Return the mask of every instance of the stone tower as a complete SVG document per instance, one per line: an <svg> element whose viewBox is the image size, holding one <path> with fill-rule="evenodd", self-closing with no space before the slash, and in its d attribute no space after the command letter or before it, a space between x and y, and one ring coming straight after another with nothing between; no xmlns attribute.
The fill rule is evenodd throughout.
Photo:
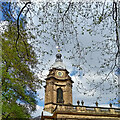
<svg viewBox="0 0 120 120"><path fill-rule="evenodd" d="M54 110L57 104L68 104L68 105L72 104L72 85L73 81L72 81L70 76L68 74L70 73L66 70L66 66L63 64L63 60L61 59L62 55L59 53L57 54L56 55L56 59L54 64L52 65L50 71L49 69L49 74L48 74L46 79L45 94L45 105L44 110L49 112L52 113L53 113Z"/></svg>

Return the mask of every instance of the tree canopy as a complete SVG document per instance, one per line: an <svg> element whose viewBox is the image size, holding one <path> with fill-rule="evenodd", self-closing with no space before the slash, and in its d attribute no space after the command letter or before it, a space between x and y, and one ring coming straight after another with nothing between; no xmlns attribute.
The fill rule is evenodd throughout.
<svg viewBox="0 0 120 120"><path fill-rule="evenodd" d="M3 103L2 110L2 117L7 119L8 118L29 118L30 116L31 111L34 111L36 108L36 102L37 104L36 97L36 89L39 88L40 88L41 82L35 74L33 70L35 67L37 63L37 60L36 55L32 47L28 42L28 38L29 34L27 34L22 26L22 24L20 25L20 29L22 29L22 31L16 45L17 32L17 28L11 23L10 25L10 22L6 29L0 38L2 41L2 45L1 43L2 49L2 99Z"/></svg>
<svg viewBox="0 0 120 120"><path fill-rule="evenodd" d="M38 79L34 77L34 72L44 79L44 70L46 70L50 67L51 63L52 57L55 53L55 46L59 46L62 50L63 55L66 60L70 63L76 72L77 78L80 78L80 76L85 77L86 81L88 85L87 90L82 81L78 81L76 89L83 95L94 95L97 89L102 90L101 94L106 94L116 92L115 98L118 98L119 94L118 93L119 83L118 78L115 74L115 71L120 67L118 66L119 62L118 60L120 51L119 44L119 18L118 14L119 10L119 2L111 1L113 2L107 2L106 0L103 2L70 2L72 1L64 2L33 2L35 3L27 2L14 3L9 4L8 12L4 7L2 8L5 13L6 17L8 21L14 21L15 24L9 25L8 30L2 35L3 61L3 78L2 76L3 91L6 90L5 94L4 99L11 98L8 93L10 92L12 97L16 100L20 100L28 104L29 103L35 102L34 96L35 88L37 85ZM99 77L99 81L94 78L97 75ZM94 40L88 40L91 35ZM19 90L22 91L22 95L20 95ZM24 106L20 105L20 110ZM19 6L21 9L17 10ZM31 104L32 109L34 105ZM38 64L36 59L36 58L38 59ZM7 84L9 87L6 88ZM99 95L97 98L100 99ZM95 37L97 35L100 37ZM117 75L119 72L117 70ZM19 22L22 21L22 24ZM85 37L88 35L89 37ZM4 115L7 116L8 114Z"/></svg>

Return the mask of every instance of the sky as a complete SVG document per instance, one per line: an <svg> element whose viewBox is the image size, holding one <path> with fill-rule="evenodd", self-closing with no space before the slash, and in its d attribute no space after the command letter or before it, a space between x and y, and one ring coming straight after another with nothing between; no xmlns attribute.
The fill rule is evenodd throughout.
<svg viewBox="0 0 120 120"><path fill-rule="evenodd" d="M5 21L5 18L3 13L0 7L0 21ZM6 4L6 6L5 6L8 10L9 4ZM2 6L3 2L0 1L0 6ZM4 2L5 2L5 1L4 0Z"/></svg>
<svg viewBox="0 0 120 120"><path fill-rule="evenodd" d="M82 71L79 71L74 67L72 67L72 63L77 62L75 61L80 62L76 60L71 60L71 61L67 59L64 59L65 56L68 56L68 54L61 48L62 49L61 54L63 55L63 59L65 66L66 64L67 69L70 73L70 75L72 78L72 79L74 82L72 92L73 90L73 104L76 105L77 100L84 100L85 104L85 105L94 106L95 106L95 102L98 101L99 105L102 106L108 106L108 105L111 101L112 103L116 102L116 100L114 101L110 100L110 99L115 97L115 92L117 91L113 91L112 87L111 90L112 91L109 95L109 91L108 93L104 93L106 92L102 91L102 88L107 88L107 85L108 87L110 83L108 82L105 83L95 91L94 90L92 91L87 95L84 94L84 89L83 92L80 88L78 91L78 83L80 84L82 83L86 89L91 87L86 83L89 82L85 79L89 79L90 83L91 81L92 83L93 79L97 82L101 81L101 77L105 78L104 77L106 76L94 75L95 73L96 75L96 70L94 67L89 73L84 71L86 71L86 66L82 65L84 64L80 65L84 68ZM88 46L92 44L92 40L93 41L103 40L104 38L99 34L100 35L95 35L91 36L87 33L86 33L83 35L79 34L78 37L82 41L82 45L84 46ZM98 60L100 56L100 52L93 52L95 53L91 53L86 56L88 61L87 61L91 66L98 65ZM49 64L47 64L48 66L46 70L44 70L44 74L47 75L48 73L48 69L50 69L50 66L54 63L55 59L55 55L57 52L56 48L54 47L56 46L54 42L53 42L54 50L52 51L54 51L53 55L49 58L50 60ZM40 111L42 107L43 109L44 103L44 97L45 93L44 92L44 88L40 89L42 90L38 90L39 97L40 99L43 98L43 99L39 101L38 106L39 104L39 107L37 106L38 111ZM69 49L69 47L73 48L71 47L73 46L69 46L71 44L68 44L68 46L66 44L66 49ZM51 46L48 45L47 48L45 45L44 48L47 49L51 49ZM37 18L35 18L34 21L37 25L38 21ZM80 72L81 77L78 77L78 73ZM79 29L78 27L78 31L81 31L80 27ZM40 39L42 42L42 39L41 38L37 38ZM105 30L106 33L109 31ZM47 56L43 58L46 59L47 57ZM72 37L74 39L75 39L73 35ZM37 113L34 113L34 117L35 115ZM113 82L111 79L111 83ZM94 94L93 94L94 92L96 93ZM44 26L45 27L48 25ZM88 41L89 38L89 43ZM107 54L106 57L107 59ZM82 75L85 74L84 76ZM112 77L111 75L110 77ZM98 98L99 96L99 100Z"/></svg>
<svg viewBox="0 0 120 120"><path fill-rule="evenodd" d="M70 72L69 74L74 82L72 91L73 93L73 104L75 105L77 104L77 100L84 101L85 103L85 105L94 106L97 100L101 107L102 106L109 106L107 105L111 102L115 103L111 100L109 99L115 97L115 92L117 91L113 91L109 94L108 92L107 94L102 91L102 89L108 86L109 82L104 83L101 88L100 86L96 91L92 90L88 95L84 94L86 92L82 89L77 89L79 88L78 85L82 84L84 87L86 89L92 87L86 82L90 81L91 84L95 79L95 83L101 81L101 77L105 77L104 75L100 75L96 74L96 69L94 68L89 71L88 72L87 68L89 64L92 66L98 65L99 55L100 57L100 52L89 53L88 52L86 56L87 62L88 64L83 65L81 61L80 60L82 69L79 72L77 68L72 66L73 63L78 63L79 65L79 60L75 59L70 60L65 58L66 56L71 55L66 52L64 48L63 50L62 47L64 47L69 50L74 46L68 43L64 46L61 47L62 51L61 52L63 61L66 66L67 70ZM43 63L47 65L45 68L42 72L42 79L44 79L48 73L50 68L54 62L55 60L55 56L57 52L56 46L57 46L55 42L53 41L48 45L40 44L38 43L36 47L36 50L40 50L40 46L41 47L41 51L36 53L40 55L39 61L45 62ZM84 35L81 35L81 30L82 32L81 28L77 28L77 29L80 33L79 35L78 33L78 37L83 46L81 47L86 47L92 45L92 41L96 41L104 39L100 34L98 35L94 35L92 36L85 32ZM38 102L37 107L36 105L37 111L31 114L35 117L39 114L40 115L44 107L44 101L45 91L43 86L42 89L37 90L37 94L38 96L37 98ZM46 55L46 53L42 58L42 50L53 50L53 52L51 56ZM48 34L45 39L42 37L37 36L39 37L36 38L42 42L44 42L44 40L48 38L48 41L52 39L51 38ZM36 27L38 24L38 19L36 16L32 18ZM51 24L47 26L38 27L38 29L42 29L42 27L46 27L43 29L46 29L52 26L52 24ZM73 36L69 36L71 40L72 39L76 39L75 38L74 34ZM41 74L39 73L36 74L41 78ZM28 24L29 27L32 28L32 26ZM74 48L72 52L75 54ZM3 21L3 17L0 16L0 17ZM42 68L42 67L44 66L38 66ZM113 81L111 80L110 82L112 83ZM104 31L107 33L107 30ZM80 73L80 76L77 75ZM34 30L33 32L36 34ZM41 13L40 16L42 16ZM43 34L42 34L43 36L45 35ZM65 39L62 37L61 37L61 38ZM84 52L83 56L85 54ZM112 77L114 76L109 76ZM97 98L99 97L100 99ZM89 39L89 43L88 41ZM75 42L74 44L76 44ZM76 57L78 57L77 55ZM36 8L37 10L37 7ZM29 15L28 16L29 18ZM107 59L107 56L106 57ZM47 59L48 58L50 59ZM44 60L46 61L43 61ZM46 64L47 63L49 64ZM112 88L111 89L112 91Z"/></svg>

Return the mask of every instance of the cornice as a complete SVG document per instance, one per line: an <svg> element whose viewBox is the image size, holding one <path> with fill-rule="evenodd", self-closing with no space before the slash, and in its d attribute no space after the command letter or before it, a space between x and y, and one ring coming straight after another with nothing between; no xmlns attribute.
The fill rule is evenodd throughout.
<svg viewBox="0 0 120 120"><path fill-rule="evenodd" d="M70 79L72 78L64 79L60 79L59 77L59 79L55 77L51 76L49 77L48 77L44 80L50 80L52 78L59 81L67 81L70 80L73 84L74 82Z"/></svg>

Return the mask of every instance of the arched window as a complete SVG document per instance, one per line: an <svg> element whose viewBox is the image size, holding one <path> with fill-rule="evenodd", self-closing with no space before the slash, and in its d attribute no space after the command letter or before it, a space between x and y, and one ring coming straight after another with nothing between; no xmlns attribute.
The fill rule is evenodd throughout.
<svg viewBox="0 0 120 120"><path fill-rule="evenodd" d="M57 91L57 103L63 103L63 90L60 88L58 88Z"/></svg>

